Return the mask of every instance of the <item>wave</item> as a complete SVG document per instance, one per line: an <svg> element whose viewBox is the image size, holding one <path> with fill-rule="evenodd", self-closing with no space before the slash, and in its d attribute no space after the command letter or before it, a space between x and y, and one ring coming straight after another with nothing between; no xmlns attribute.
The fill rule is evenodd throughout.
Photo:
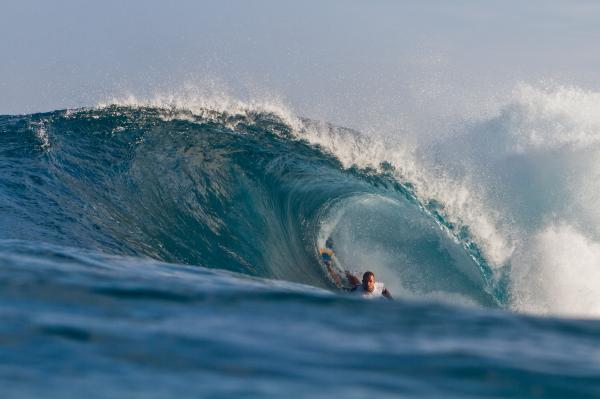
<svg viewBox="0 0 600 399"><path fill-rule="evenodd" d="M392 165L378 165L388 172L355 165L347 168L335 155L305 140L315 123L307 120L292 121L261 107L240 107L234 112L203 108L193 111L176 106L108 105L97 108L61 111L34 115L1 117L3 170L2 223L13 226L0 237L89 248L120 255L148 256L162 261L205 266L256 276L332 288L316 254L326 227L336 242L339 258L346 267L360 272L372 268L398 293L459 298L461 302L498 305L506 295L498 295L485 263L472 242L453 235L444 219L421 203L410 186L395 179ZM331 136L361 139L361 135L348 129L328 126ZM379 241L381 231L388 233L388 241ZM338 214L336 225L330 222Z"/></svg>
<svg viewBox="0 0 600 399"><path fill-rule="evenodd" d="M200 97L165 96L148 101L132 98L111 101L94 108L29 115L0 117L3 171L0 219L7 227L0 238L35 240L99 250L120 255L148 256L162 261L198 265L333 289L316 253L327 237L334 237L338 259L348 269L360 272L371 268L400 296L439 297L457 302L506 307L521 311L592 316L600 314L600 305L595 302L600 287L593 284L600 237L596 200L600 123L591 111L598 103L598 94L575 88L519 86L495 111L463 122L431 142L414 144L402 137L361 134L353 130L299 117L278 103L236 101L226 96Z"/></svg>

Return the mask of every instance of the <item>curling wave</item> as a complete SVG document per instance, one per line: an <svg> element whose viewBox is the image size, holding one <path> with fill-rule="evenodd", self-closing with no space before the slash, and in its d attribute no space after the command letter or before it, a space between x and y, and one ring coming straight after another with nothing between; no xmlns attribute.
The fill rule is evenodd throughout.
<svg viewBox="0 0 600 399"><path fill-rule="evenodd" d="M506 305L509 295L505 279L489 266L484 254L474 242L467 228L452 224L436 202L421 198L408 177L390 163L382 162L372 166L335 157L328 146L314 139L328 137L331 142L360 146L367 138L352 130L296 119L262 107L239 107L234 110L201 107L193 110L175 106L113 104L94 108L21 116L5 116L0 119L3 176L0 219L8 228L0 232L2 238L44 242L100 250L111 254L148 256L162 261L196 265L323 287L332 287L318 260L317 250L327 235L334 238L339 261L350 270L373 269L400 295L440 297L490 306Z"/></svg>

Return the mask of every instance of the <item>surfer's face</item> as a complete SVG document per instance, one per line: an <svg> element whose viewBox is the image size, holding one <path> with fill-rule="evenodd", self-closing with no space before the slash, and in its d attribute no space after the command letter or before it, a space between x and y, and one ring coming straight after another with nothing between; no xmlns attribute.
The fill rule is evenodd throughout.
<svg viewBox="0 0 600 399"><path fill-rule="evenodd" d="M373 292L375 287L375 279L373 275L368 275L370 276L365 276L363 279L363 286L364 290L369 292Z"/></svg>

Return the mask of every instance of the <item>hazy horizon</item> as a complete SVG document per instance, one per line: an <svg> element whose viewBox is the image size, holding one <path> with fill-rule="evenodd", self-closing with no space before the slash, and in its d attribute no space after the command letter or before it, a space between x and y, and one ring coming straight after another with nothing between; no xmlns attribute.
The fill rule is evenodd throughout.
<svg viewBox="0 0 600 399"><path fill-rule="evenodd" d="M277 98L301 115L363 129L368 126L407 123L465 113L505 94L521 83L566 85L588 90L600 90L599 54L596 43L600 42L600 4L591 1L484 4L470 1L456 2L331 1L319 2L238 1L206 2L181 1L169 6L158 2L58 2L27 1L9 3L0 17L0 31L5 39L0 45L3 61L0 65L0 114L28 113L95 105L100 102L129 95L147 98L160 94L175 94L191 88L200 93L217 88L239 99Z"/></svg>

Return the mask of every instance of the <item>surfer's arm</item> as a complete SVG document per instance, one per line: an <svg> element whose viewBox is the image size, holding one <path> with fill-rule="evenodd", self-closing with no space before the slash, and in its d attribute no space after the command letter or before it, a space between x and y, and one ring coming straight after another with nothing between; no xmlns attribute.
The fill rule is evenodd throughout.
<svg viewBox="0 0 600 399"><path fill-rule="evenodd" d="M361 285L361 283L358 277L355 276L348 271L346 269L345 274L345 275L348 280L350 284L350 285L355 286Z"/></svg>
<svg viewBox="0 0 600 399"><path fill-rule="evenodd" d="M381 295L390 300L393 300L393 298L391 294L387 288L384 288Z"/></svg>
<svg viewBox="0 0 600 399"><path fill-rule="evenodd" d="M329 262L326 262L325 264L329 273L335 284L339 287L343 286L342 285L341 279L337 272L334 270Z"/></svg>

